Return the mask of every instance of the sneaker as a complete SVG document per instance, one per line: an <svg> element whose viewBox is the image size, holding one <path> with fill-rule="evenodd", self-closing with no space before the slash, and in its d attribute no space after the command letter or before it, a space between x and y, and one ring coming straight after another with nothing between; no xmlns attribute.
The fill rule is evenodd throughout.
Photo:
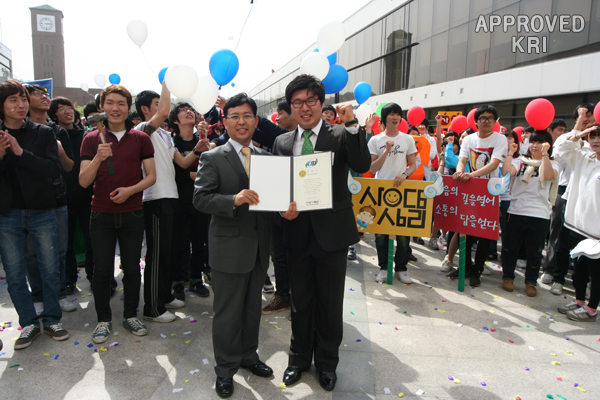
<svg viewBox="0 0 600 400"><path fill-rule="evenodd" d="M416 263L418 260L416 256L415 256L411 253L409 256L409 261L414 262Z"/></svg>
<svg viewBox="0 0 600 400"><path fill-rule="evenodd" d="M503 289L508 292L513 292L514 290L514 280L512 279L507 279L503 280Z"/></svg>
<svg viewBox="0 0 600 400"><path fill-rule="evenodd" d="M76 307L73 303L66 298L62 298L64 299L59 299L59 302L61 310L65 312L71 312L76 311L77 308Z"/></svg>
<svg viewBox="0 0 600 400"><path fill-rule="evenodd" d="M176 316L168 311L165 311L164 313L157 317L153 317L145 316L143 317L144 319L145 320L153 322L166 323L174 321L176 318ZM124 326L128 327L124 321ZM133 330L132 328L132 332L137 335ZM142 334L138 334L141 335L146 334L144 333Z"/></svg>
<svg viewBox="0 0 600 400"><path fill-rule="evenodd" d="M103 343L103 342L107 341L109 335L112 328L112 323L110 322L99 322L96 327L93 333L92 337L92 341L97 344Z"/></svg>
<svg viewBox="0 0 600 400"><path fill-rule="evenodd" d="M575 321L584 322L596 322L598 317L597 313L593 314L589 313L587 306L582 306L582 307L566 312L566 316L570 319Z"/></svg>
<svg viewBox="0 0 600 400"><path fill-rule="evenodd" d="M147 327L143 324L141 323L137 317L132 317L130 318L124 319L123 324L123 326L130 330L134 335L138 336L142 336L147 335Z"/></svg>
<svg viewBox="0 0 600 400"><path fill-rule="evenodd" d="M490 268L486 265L485 265L482 272L482 275L490 275L491 273L491 272Z"/></svg>
<svg viewBox="0 0 600 400"><path fill-rule="evenodd" d="M350 260L356 260L357 258L357 257L354 246L349 246L347 255L347 259Z"/></svg>
<svg viewBox="0 0 600 400"><path fill-rule="evenodd" d="M35 302L33 303L35 310L36 313L39 317L41 315L44 310L44 306L43 302Z"/></svg>
<svg viewBox="0 0 600 400"><path fill-rule="evenodd" d="M54 340L59 341L65 340L69 338L69 333L63 328L62 323L58 323L48 326L44 326L43 331L47 334L51 336Z"/></svg>
<svg viewBox="0 0 600 400"><path fill-rule="evenodd" d="M173 296L177 299L183 301L185 301L185 292L184 285L182 284L177 284L173 286Z"/></svg>
<svg viewBox="0 0 600 400"><path fill-rule="evenodd" d="M516 268L519 270L525 270L527 265L527 261L522 259L518 259L516 263Z"/></svg>
<svg viewBox="0 0 600 400"><path fill-rule="evenodd" d="M20 337L15 341L14 349L17 350L23 349L29 347L34 338L38 336L41 331L39 326L31 324L26 326L22 328Z"/></svg>
<svg viewBox="0 0 600 400"><path fill-rule="evenodd" d="M443 235L438 238L438 246L441 248L443 248L447 246L446 239L445 235Z"/></svg>
<svg viewBox="0 0 600 400"><path fill-rule="evenodd" d="M537 294L537 290L534 284L526 284L526 295L529 297L535 297Z"/></svg>
<svg viewBox="0 0 600 400"><path fill-rule="evenodd" d="M541 278L541 283L547 284L551 284L553 281L553 275L548 273L544 273Z"/></svg>
<svg viewBox="0 0 600 400"><path fill-rule="evenodd" d="M263 292L266 293L274 293L275 289L273 284L271 283L267 284L266 283L263 287Z"/></svg>
<svg viewBox="0 0 600 400"><path fill-rule="evenodd" d="M454 271L450 272L450 275L449 273L448 277L453 278L458 278L459 276L459 269L455 269ZM472 275L472 271L470 270L466 270L465 273L465 277L469 277Z"/></svg>
<svg viewBox="0 0 600 400"><path fill-rule="evenodd" d="M290 302L283 301L279 295L274 295L269 304L262 309L262 314L264 315L273 313L278 311L285 310L289 309L291 305Z"/></svg>
<svg viewBox="0 0 600 400"><path fill-rule="evenodd" d="M448 259L448 257L447 255L444 259L444 260L441 267L441 272L450 272L453 270L455 266L454 266L453 262Z"/></svg>
<svg viewBox="0 0 600 400"><path fill-rule="evenodd" d="M577 302L578 301L574 300L561 307L558 307L558 311L563 314L565 314L569 311L573 311L581 307Z"/></svg>
<svg viewBox="0 0 600 400"><path fill-rule="evenodd" d="M66 294L70 296L71 295L75 292L75 284L71 283L67 283L66 286Z"/></svg>
<svg viewBox="0 0 600 400"><path fill-rule="evenodd" d="M412 280L410 276L407 271L401 271L397 272L397 277L402 283L407 284L413 283L412 282Z"/></svg>
<svg viewBox="0 0 600 400"><path fill-rule="evenodd" d="M550 292L554 294L558 295L562 294L563 288L563 284L557 283L559 282L554 282L552 285Z"/></svg>
<svg viewBox="0 0 600 400"><path fill-rule="evenodd" d="M376 277L375 280L375 281L379 283L383 283L387 282L387 270L381 269L379 273Z"/></svg>
<svg viewBox="0 0 600 400"><path fill-rule="evenodd" d="M481 274L472 274L472 275L470 278L469 285L473 287L477 287L481 285Z"/></svg>
<svg viewBox="0 0 600 400"><path fill-rule="evenodd" d="M491 260L498 260L498 256L497 252L493 252L489 254L488 255L488 259Z"/></svg>
<svg viewBox="0 0 600 400"><path fill-rule="evenodd" d="M177 297L170 302L164 305L168 309L172 309L181 308L185 306L185 302L177 299Z"/></svg>
<svg viewBox="0 0 600 400"><path fill-rule="evenodd" d="M212 281L211 275L210 271L206 272L203 272L203 275L204 283L208 285L211 285Z"/></svg>
<svg viewBox="0 0 600 400"><path fill-rule="evenodd" d="M428 242L427 247L432 250L439 250L439 246L437 242L437 238L430 238Z"/></svg>
<svg viewBox="0 0 600 400"><path fill-rule="evenodd" d="M420 237L413 237L412 239L414 243L420 244L421 245L425 245L425 244L424 240Z"/></svg>
<svg viewBox="0 0 600 400"><path fill-rule="evenodd" d="M190 284L189 289L191 292L199 296L200 297L207 297L211 294L210 293L209 289L200 281L197 282L193 284Z"/></svg>

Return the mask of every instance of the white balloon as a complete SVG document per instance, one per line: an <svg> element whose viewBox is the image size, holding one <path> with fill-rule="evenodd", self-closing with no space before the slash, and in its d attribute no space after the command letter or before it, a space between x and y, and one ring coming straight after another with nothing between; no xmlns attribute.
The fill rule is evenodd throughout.
<svg viewBox="0 0 600 400"><path fill-rule="evenodd" d="M196 72L192 67L185 65L175 65L177 66L172 66L167 69L164 79L169 90L174 96L186 99L190 99L195 92L198 86L198 77Z"/></svg>
<svg viewBox="0 0 600 400"><path fill-rule="evenodd" d="M219 93L219 85L210 75L198 76L198 83L196 92L190 97L190 101L198 113L204 114L210 110L216 103Z"/></svg>
<svg viewBox="0 0 600 400"><path fill-rule="evenodd" d="M300 73L305 74L312 75L321 80L325 78L328 74L330 65L326 55L322 53L318 52L311 52L303 58L301 64Z"/></svg>
<svg viewBox="0 0 600 400"><path fill-rule="evenodd" d="M148 29L146 25L143 21L137 20L133 20L128 23L127 28L127 33L130 38L134 43L140 47L142 46L146 39L148 34Z"/></svg>
<svg viewBox="0 0 600 400"><path fill-rule="evenodd" d="M88 84L86 83L82 83L81 85L81 89L86 92L88 92L89 88Z"/></svg>
<svg viewBox="0 0 600 400"><path fill-rule="evenodd" d="M371 108L368 104L361 104L356 111L356 118L357 118L359 122L357 123L361 126L365 126L367 118L373 113L372 109Z"/></svg>
<svg viewBox="0 0 600 400"><path fill-rule="evenodd" d="M336 52L344 44L346 37L345 29L342 23L338 21L331 21L323 26L318 32L317 41L318 50L326 56L328 56Z"/></svg>
<svg viewBox="0 0 600 400"><path fill-rule="evenodd" d="M95 74L94 80L97 86L101 87L99 88L104 88L104 87L106 83L106 78L105 76L101 74L97 74L96 76Z"/></svg>

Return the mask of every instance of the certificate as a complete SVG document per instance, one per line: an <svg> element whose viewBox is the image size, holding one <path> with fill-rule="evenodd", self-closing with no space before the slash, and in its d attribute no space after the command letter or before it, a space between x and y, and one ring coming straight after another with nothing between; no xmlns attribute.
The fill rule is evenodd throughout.
<svg viewBox="0 0 600 400"><path fill-rule="evenodd" d="M287 211L291 202L296 201L297 211L306 211L332 208L332 152L320 152L296 157L280 156L250 155L250 189L258 193L260 203L249 208L254 211Z"/></svg>

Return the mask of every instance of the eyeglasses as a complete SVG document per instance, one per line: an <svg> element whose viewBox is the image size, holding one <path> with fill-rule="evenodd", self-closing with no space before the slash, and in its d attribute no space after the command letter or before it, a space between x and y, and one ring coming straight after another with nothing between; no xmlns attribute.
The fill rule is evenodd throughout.
<svg viewBox="0 0 600 400"><path fill-rule="evenodd" d="M184 107L180 109L179 112L183 112L186 113L191 112L193 113L194 111L195 110L189 107Z"/></svg>
<svg viewBox="0 0 600 400"><path fill-rule="evenodd" d="M316 105L318 101L318 98L316 98L312 97L304 101L300 100L299 99L295 100L291 103L294 108L298 109L300 108L305 104L310 107L312 107Z"/></svg>
<svg viewBox="0 0 600 400"><path fill-rule="evenodd" d="M72 107L69 106L65 107L60 107L56 110L59 112L63 112L72 111L75 109Z"/></svg>
<svg viewBox="0 0 600 400"><path fill-rule="evenodd" d="M491 116L492 117L481 117L477 120L480 122L494 122L496 120L495 117Z"/></svg>
<svg viewBox="0 0 600 400"><path fill-rule="evenodd" d="M245 122L250 122L254 120L255 118L255 116L251 114L244 114L243 116L235 115L233 115L225 118L235 123L238 123L242 117Z"/></svg>
<svg viewBox="0 0 600 400"><path fill-rule="evenodd" d="M46 92L38 91L34 91L29 95L36 97L50 97L48 93Z"/></svg>

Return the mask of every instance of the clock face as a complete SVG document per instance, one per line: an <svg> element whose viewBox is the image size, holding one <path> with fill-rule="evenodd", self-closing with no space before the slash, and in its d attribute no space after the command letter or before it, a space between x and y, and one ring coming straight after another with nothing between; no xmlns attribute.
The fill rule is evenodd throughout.
<svg viewBox="0 0 600 400"><path fill-rule="evenodd" d="M55 16L49 15L39 15L38 13L37 18L37 30L41 32L55 32L56 30L55 20Z"/></svg>
<svg viewBox="0 0 600 400"><path fill-rule="evenodd" d="M45 17L41 19L40 20L40 27L44 30L50 30L53 28L54 24L52 20L46 17Z"/></svg>

